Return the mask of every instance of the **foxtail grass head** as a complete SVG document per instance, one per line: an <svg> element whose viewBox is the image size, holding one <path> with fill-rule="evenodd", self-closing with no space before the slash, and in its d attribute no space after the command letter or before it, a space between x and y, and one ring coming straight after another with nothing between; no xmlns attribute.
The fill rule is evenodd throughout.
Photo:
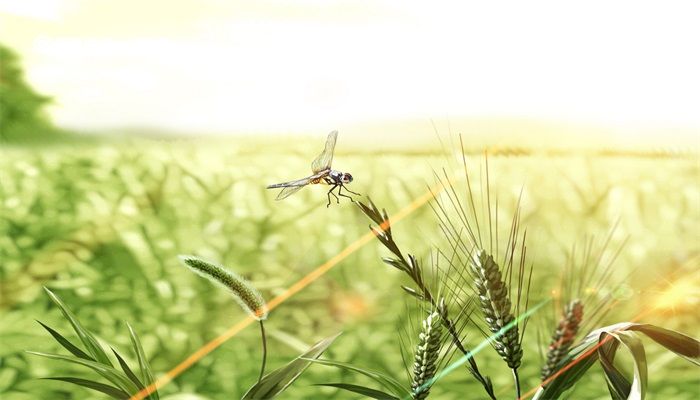
<svg viewBox="0 0 700 400"><path fill-rule="evenodd" d="M227 289L243 309L247 313L253 318L259 321L266 319L268 314L268 309L265 300L257 289L249 282L234 272L228 270L220 265L203 260L195 256L187 255L180 255L179 258L183 265L184 265L194 272Z"/></svg>

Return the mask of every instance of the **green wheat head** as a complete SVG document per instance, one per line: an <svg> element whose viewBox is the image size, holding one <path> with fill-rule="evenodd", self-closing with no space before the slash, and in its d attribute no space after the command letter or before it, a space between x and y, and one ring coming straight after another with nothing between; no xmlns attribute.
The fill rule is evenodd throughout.
<svg viewBox="0 0 700 400"><path fill-rule="evenodd" d="M432 312L422 323L422 329L419 335L419 342L416 347L413 372L412 389L412 395L413 399L420 400L427 398L430 390L430 386L425 384L434 377L437 367L437 362L440 351L441 342L442 326L440 320L440 316L438 312Z"/></svg>
<svg viewBox="0 0 700 400"><path fill-rule="evenodd" d="M268 309L265 300L257 289L249 282L237 274L228 270L220 265L203 260L195 256L187 255L180 255L179 258L183 264L194 272L229 290L232 294L234 298L239 304L250 316L259 321L266 319L268 314Z"/></svg>
<svg viewBox="0 0 700 400"><path fill-rule="evenodd" d="M498 266L491 255L487 254L485 250L480 250L474 255L470 264L476 290L484 317L488 327L492 333L497 333L513 322L515 318L511 310L511 302L508 294L508 290ZM517 324L494 340L494 348L511 369L517 369L520 365L523 353L519 339L519 331Z"/></svg>

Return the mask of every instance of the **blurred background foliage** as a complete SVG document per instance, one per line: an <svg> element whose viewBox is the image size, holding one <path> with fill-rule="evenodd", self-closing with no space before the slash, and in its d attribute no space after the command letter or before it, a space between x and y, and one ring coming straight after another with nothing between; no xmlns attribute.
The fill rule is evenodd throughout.
<svg viewBox="0 0 700 400"><path fill-rule="evenodd" d="M220 262L251 280L270 299L367 232L368 220L349 202L326 208L323 188L308 188L283 202L274 202L275 193L263 189L266 184L304 176L323 139L237 137L228 139L148 140L76 140L52 127L42 110L51 100L26 84L17 55L0 44L0 390L2 400L93 398L95 394L61 382L37 381L38 377L80 375L70 366L25 354L25 350L57 352L60 348L34 320L39 319L69 336L69 327L41 289L45 285L59 294L88 328L119 349L130 347L124 321L129 321L139 333L156 374L162 374L244 316L229 296L185 270L177 261L177 254L196 254ZM644 321L691 334L700 328L697 318L700 221L700 169L695 156L649 157L622 155L544 155L521 150L501 152L490 159L490 173L505 225L523 189L523 221L528 227L531 259L535 266L534 301L553 295L570 247L589 235L604 236L618 218L621 223L613 238L612 251L628 237L609 287L624 279L623 288L615 293L620 302L605 321L629 321L679 277L690 283L693 295L645 317ZM273 312L268 323L271 369L279 366L322 337L345 331L325 356L404 377L397 330L407 325L409 302L399 286L405 279L379 262L384 253L374 241L345 259L341 264ZM344 150L342 134L334 165L355 175L352 189L369 195L391 215L424 191L435 169L456 167L450 151L441 154L420 149L374 153L372 148ZM223 345L161 390L167 399L222 399L243 394L256 380L260 353L257 330L250 328ZM696 399L698 379L689 366L651 345L651 398ZM429 207L422 207L393 229L401 246L428 262L433 247L443 245L437 222ZM311 383L354 381L338 371L314 365L286 394L287 398L348 398L334 389L311 387ZM541 361L536 338L552 329L541 322L531 327L522 374L525 389L537 385ZM480 393L480 386L464 373L454 373L432 390L435 399L459 399L467 392ZM497 392L509 392L510 376L493 353L479 354L480 368L494 379ZM600 374L592 374L576 388L577 398L605 398L608 394ZM478 148L470 165L479 171L482 159ZM481 340L479 332L472 332L472 345ZM552 313L535 317L551 322Z"/></svg>
<svg viewBox="0 0 700 400"><path fill-rule="evenodd" d="M163 373L244 316L229 296L178 265L177 254L196 254L220 262L251 280L270 299L368 231L368 221L350 202L326 208L324 188L307 188L282 202L274 202L275 193L264 189L265 185L305 175L323 140L242 137L226 139L109 141L46 146L3 146L0 155L0 394L3 400L96 398L93 392L58 382L36 380L41 377L77 375L71 366L25 354L25 350L61 352L35 318L70 337L70 328L41 289L45 285L60 295L88 328L119 349L130 348L125 320L138 332L156 375ZM534 264L533 302L552 295L570 247L590 234L602 238L619 219L611 250L630 237L615 265L615 282L625 279L624 289L615 294L620 300L605 322L629 321L680 276L698 286L700 218L700 168L695 157L563 156L492 156L488 164L504 225L523 189L523 222L527 225L531 260ZM345 332L324 356L404 377L397 331L406 324L408 299L399 287L405 278L379 261L385 252L373 241L271 313L268 323L270 370L286 362L314 342L339 331ZM376 154L344 150L342 133L333 166L354 173L352 189L368 195L392 214L425 191L435 169L457 167L450 155L417 151ZM251 327L217 349L160 391L166 399L226 399L242 395L257 378L260 353L258 331ZM691 366L650 344L650 397L657 399L696 399L698 379ZM394 227L396 241L428 263L431 248L443 244L436 219L427 205ZM313 365L282 398L348 398L348 394L310 385L325 382L359 382L334 369ZM692 334L699 332L697 289L694 296L647 315L643 321ZM538 320L553 320L551 309L536 317L524 345L523 388L528 389L539 383ZM435 399L461 399L465 393L480 393L481 387L463 371L452 374L432 390ZM498 358L489 350L479 355L480 368L494 379L497 392L510 393L510 375ZM575 390L577 398L607 398L603 376L591 373ZM483 158L477 148L469 164L478 173ZM482 336L474 330L469 343L477 344Z"/></svg>

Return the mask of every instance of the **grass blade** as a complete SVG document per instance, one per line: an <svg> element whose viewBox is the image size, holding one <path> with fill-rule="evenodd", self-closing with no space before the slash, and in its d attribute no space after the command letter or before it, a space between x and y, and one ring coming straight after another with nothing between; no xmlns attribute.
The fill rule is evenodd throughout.
<svg viewBox="0 0 700 400"><path fill-rule="evenodd" d="M244 400L253 399L268 399L273 398L282 392L302 374L311 363L310 359L312 360L318 358L333 342L341 333L337 334L324 339L317 343L304 353L286 365L264 376L263 379L249 389L243 397Z"/></svg>
<svg viewBox="0 0 700 400"><path fill-rule="evenodd" d="M314 386L322 386L333 387L363 395L373 399L382 400L398 400L399 398L378 390L358 385L343 383L327 383L325 384L317 384Z"/></svg>
<svg viewBox="0 0 700 400"><path fill-rule="evenodd" d="M91 333L82 326L76 317L57 295L47 288L43 287L53 302L60 308L63 315L71 324L74 330L90 355L92 356L91 358L100 363L107 365L111 367L112 364L107 354L92 333Z"/></svg>
<svg viewBox="0 0 700 400"><path fill-rule="evenodd" d="M77 357L85 359L94 361L94 359L85 353L80 349L69 341L59 333L53 329L48 326L37 320L38 323L42 325L54 338L61 345L70 352Z"/></svg>
<svg viewBox="0 0 700 400"><path fill-rule="evenodd" d="M129 399L129 394L115 387L97 382L89 380L77 378L67 377L51 377L49 378L41 378L43 379L60 381L67 382L101 392L113 398L123 400Z"/></svg>
<svg viewBox="0 0 700 400"><path fill-rule="evenodd" d="M138 336L130 324L127 323L133 348L138 360L142 378L144 385L149 385L154 382L154 377ZM159 400L159 395L157 391L154 391L147 397L155 400Z"/></svg>
<svg viewBox="0 0 700 400"><path fill-rule="evenodd" d="M144 388L143 384L134 373L125 361L116 351L117 350L112 349L112 350L116 357L122 369L126 375L140 390Z"/></svg>
<svg viewBox="0 0 700 400"><path fill-rule="evenodd" d="M127 393L135 393L139 390L129 378L121 372L111 367L98 362L87 360L81 358L56 354L29 351L28 353L52 359L69 362L85 366L93 370L114 384Z"/></svg>
<svg viewBox="0 0 700 400"><path fill-rule="evenodd" d="M384 387L388 389L395 395L398 397L410 396L411 392L408 390L400 383L394 379L384 374L377 372L360 368L347 363L322 359L315 359L313 360L309 359L308 361L319 364L339 368L348 371L362 374L372 379Z"/></svg>

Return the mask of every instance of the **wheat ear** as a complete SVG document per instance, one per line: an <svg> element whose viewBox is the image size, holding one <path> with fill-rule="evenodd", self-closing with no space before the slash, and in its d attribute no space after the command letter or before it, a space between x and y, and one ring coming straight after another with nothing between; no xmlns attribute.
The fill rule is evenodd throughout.
<svg viewBox="0 0 700 400"><path fill-rule="evenodd" d="M487 254L483 249L474 254L471 264L471 269L474 280L475 287L488 328L492 333L499 334L494 340L494 348L512 370L516 370L520 365L523 353L520 343L517 323L513 324L515 318L511 310L511 302L508 295L508 289L502 278L499 268L492 256Z"/></svg>
<svg viewBox="0 0 700 400"><path fill-rule="evenodd" d="M430 389L430 382L435 375L438 357L440 352L442 329L439 312L432 312L422 323L422 329L419 335L419 341L416 347L415 352L413 371L413 377L411 385L412 389L412 399L421 400L428 397Z"/></svg>
<svg viewBox="0 0 700 400"><path fill-rule="evenodd" d="M547 354L546 362L541 371L541 378L543 381L550 377L557 369L559 363L568 352L573 342L578 331L583 318L583 313L584 309L583 304L580 300L575 299L566 306L556 329L553 334Z"/></svg>

